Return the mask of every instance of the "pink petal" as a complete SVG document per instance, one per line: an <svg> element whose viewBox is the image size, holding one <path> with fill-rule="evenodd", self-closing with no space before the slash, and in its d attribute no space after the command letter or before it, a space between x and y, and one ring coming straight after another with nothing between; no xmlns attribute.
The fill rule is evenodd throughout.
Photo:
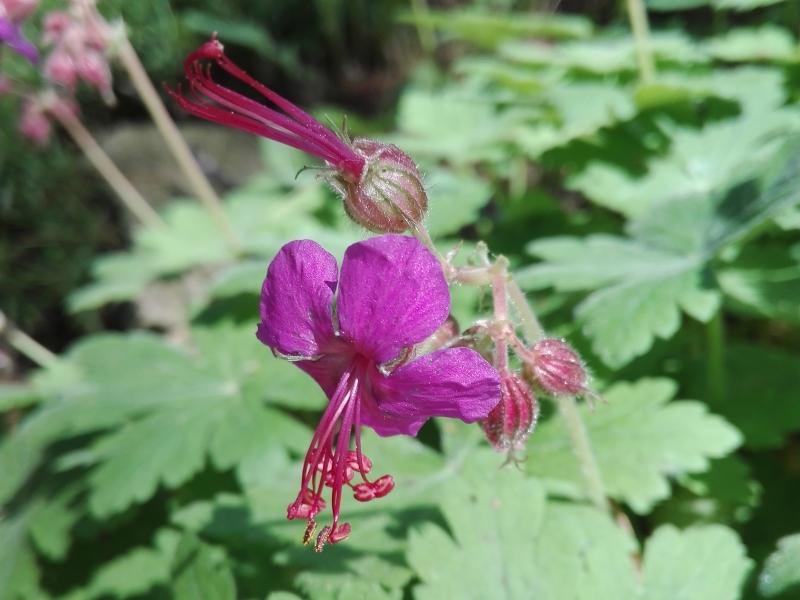
<svg viewBox="0 0 800 600"><path fill-rule="evenodd" d="M335 258L315 242L308 240L297 240L284 245L270 264L262 287L260 309L261 318L257 331L258 339L278 352L288 356L316 357L335 339L331 317L332 303L337 281L337 266Z"/></svg>
<svg viewBox="0 0 800 600"><path fill-rule="evenodd" d="M453 348L438 351L421 357L399 368L387 377L375 377L371 401L364 402L361 421L383 436L399 434L415 435L427 419L435 416L455 418L468 423L484 419L500 400L500 382L498 372L476 352L467 348Z"/></svg>
<svg viewBox="0 0 800 600"><path fill-rule="evenodd" d="M424 340L438 328L448 316L450 300L448 287L438 260L415 238L401 235L385 235L354 244L348 248L343 259L337 308L340 327L344 338L352 342L361 353L380 364L395 358L402 348Z"/></svg>

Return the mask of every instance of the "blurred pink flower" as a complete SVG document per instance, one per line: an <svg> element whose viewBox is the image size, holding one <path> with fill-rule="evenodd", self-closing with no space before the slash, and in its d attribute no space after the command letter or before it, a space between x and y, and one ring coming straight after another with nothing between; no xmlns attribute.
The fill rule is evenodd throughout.
<svg viewBox="0 0 800 600"><path fill-rule="evenodd" d="M49 140L51 132L51 123L40 103L33 99L27 99L23 106L18 127L20 132L25 138L38 145L45 145Z"/></svg>

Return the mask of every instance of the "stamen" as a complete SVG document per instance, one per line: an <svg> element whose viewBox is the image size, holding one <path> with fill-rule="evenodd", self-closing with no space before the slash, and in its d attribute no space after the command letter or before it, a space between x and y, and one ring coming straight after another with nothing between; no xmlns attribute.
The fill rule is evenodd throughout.
<svg viewBox="0 0 800 600"><path fill-rule="evenodd" d="M361 452L360 425L362 395L365 391L362 386L366 364L357 360L342 376L316 429L304 459L300 491L293 503L288 506L287 515L289 519L303 518L309 520L302 540L308 544L316 527L315 517L325 505L322 495L325 488L330 488L332 523L321 530L316 538L315 550L320 552L326 543L338 543L350 535L351 528L350 523L339 523L343 487L347 485L351 487L357 500L364 501L385 496L394 488L394 482L391 476L385 475L372 482L367 476L372 468L372 461ZM357 471L363 481L355 485L351 482ZM351 440L355 436L355 450L350 449Z"/></svg>
<svg viewBox="0 0 800 600"><path fill-rule="evenodd" d="M313 519L309 519L307 525L306 529L303 535L302 541L304 545L307 545L312 537L317 524Z"/></svg>
<svg viewBox="0 0 800 600"><path fill-rule="evenodd" d="M326 525L320 532L317 538L314 549L317 553L321 552L330 535L332 528Z"/></svg>

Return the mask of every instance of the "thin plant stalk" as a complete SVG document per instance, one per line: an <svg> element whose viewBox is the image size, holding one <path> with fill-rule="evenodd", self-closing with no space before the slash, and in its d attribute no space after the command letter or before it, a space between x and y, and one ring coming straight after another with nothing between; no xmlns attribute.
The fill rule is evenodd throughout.
<svg viewBox="0 0 800 600"><path fill-rule="evenodd" d="M557 396L556 401L560 415L569 435L574 453L578 461L585 485L587 494L591 502L598 508L606 513L610 512L611 507L607 498L601 474L592 448L590 439L576 402L574 396Z"/></svg>
<svg viewBox="0 0 800 600"><path fill-rule="evenodd" d="M429 8L426 0L411 0L411 9L417 23L416 28L422 50L428 55L432 55L436 47L436 37L433 29L420 23L423 20L429 15Z"/></svg>
<svg viewBox="0 0 800 600"><path fill-rule="evenodd" d="M224 210L221 200L206 177L184 138L168 112L145 70L135 50L128 39L124 38L117 53L121 63L127 71L136 90L151 116L158 130L177 162L193 191L209 212L231 248L236 251L240 248L239 240Z"/></svg>
<svg viewBox="0 0 800 600"><path fill-rule="evenodd" d="M720 404L724 399L726 394L725 373L725 358L724 354L725 342L724 324L722 311L718 310L706 326L707 348L707 391L709 401L713 404Z"/></svg>
<svg viewBox="0 0 800 600"><path fill-rule="evenodd" d="M53 353L21 330L8 320L4 313L0 309L0 333L10 346L39 366L42 367L49 367L59 362L58 356Z"/></svg>
<svg viewBox="0 0 800 600"><path fill-rule="evenodd" d="M512 277L508 283L508 293L512 303L516 310L525 337L529 343L533 343L545 337L545 332L539 320L516 281Z"/></svg>
<svg viewBox="0 0 800 600"><path fill-rule="evenodd" d="M507 287L507 281L508 277L507 268L507 260L503 257L499 257L495 263L489 268L492 275L492 284L493 304L495 319L502 327L506 327L509 322ZM498 335L495 340L495 365L501 373L508 367L508 344L505 335Z"/></svg>
<svg viewBox="0 0 800 600"><path fill-rule="evenodd" d="M164 222L160 216L118 168L76 116L60 111L53 111L53 115L61 124L98 172L106 181L126 208L145 226L164 226Z"/></svg>
<svg viewBox="0 0 800 600"><path fill-rule="evenodd" d="M643 83L647 83L652 82L655 77L655 65L650 43L650 33L648 19L645 5L643 0L626 0L626 4L629 22L634 36L635 47L640 77Z"/></svg>
<svg viewBox="0 0 800 600"><path fill-rule="evenodd" d="M609 512L611 508L608 500L600 471L592 448L590 439L576 402L574 396L557 396L556 401L559 412L570 439L574 455L578 461L588 497L595 506L605 512ZM510 279L508 287L508 292L512 302L517 310L523 334L528 343L533 343L545 337L544 331L536 315L516 281Z"/></svg>

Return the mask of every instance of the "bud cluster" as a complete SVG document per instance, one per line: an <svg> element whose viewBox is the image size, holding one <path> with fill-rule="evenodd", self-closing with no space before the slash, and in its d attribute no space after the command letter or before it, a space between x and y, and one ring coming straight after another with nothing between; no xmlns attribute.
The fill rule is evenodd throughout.
<svg viewBox="0 0 800 600"><path fill-rule="evenodd" d="M44 22L43 44L53 47L45 62L44 73L49 81L72 93L77 83L81 81L97 90L108 104L114 101L112 88L112 76L108 58L108 53L113 37L113 29L97 11L93 1L86 0L73 0L70 12L54 11L46 15Z"/></svg>
<svg viewBox="0 0 800 600"><path fill-rule="evenodd" d="M19 23L30 17L36 10L39 4L39 0L2 0L0 3L0 15L9 19L13 22Z"/></svg>
<svg viewBox="0 0 800 600"><path fill-rule="evenodd" d="M500 256L493 262L489 259L487 246L479 244L475 254L481 266L460 268L451 265L454 253L446 258L445 271L450 273L450 278L458 282L463 275L465 281L480 285L491 284L494 308L494 318L477 320L459 336L449 343L454 346L465 346L474 349L494 365L500 375L500 398L498 403L480 424L490 445L499 451L507 452L509 461L517 462L538 421L539 409L536 392L551 396L584 396L588 401L597 397L589 387L588 374L578 353L562 339L543 337L529 347L517 336L516 327L509 312L507 260ZM531 329L541 332L541 327L533 316ZM515 364L510 357L510 352L514 354Z"/></svg>

